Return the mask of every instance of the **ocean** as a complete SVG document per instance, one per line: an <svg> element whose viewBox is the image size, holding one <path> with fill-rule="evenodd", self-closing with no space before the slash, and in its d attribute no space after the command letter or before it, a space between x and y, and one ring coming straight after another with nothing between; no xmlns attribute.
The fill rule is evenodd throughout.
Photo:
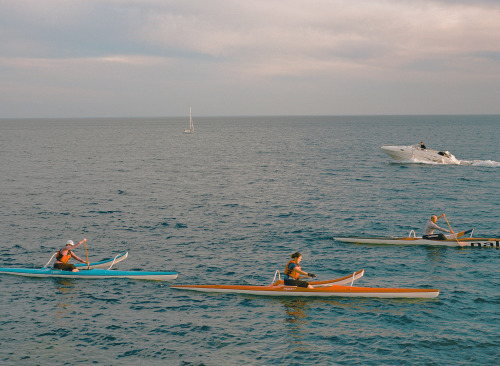
<svg viewBox="0 0 500 366"><path fill-rule="evenodd" d="M173 283L120 279L98 280L39 279L0 275L0 364L5 365L418 365L500 365L498 341L500 297L499 250L494 248L461 248L360 245L335 241L334 236L407 236L411 229L421 234L430 215L444 213L455 231L474 228L474 237L499 238L500 116L363 116L199 117L194 114L195 134L182 134L189 125L188 118L44 119L0 120L0 267L41 268L69 238L77 242L86 237L89 258L94 262L129 250L129 258L115 266L123 270L177 271L180 275ZM344 276L364 267L366 275L356 282L357 286L439 288L440 296L433 299L313 298L272 298L247 295L209 294L170 289L170 284L270 284L277 269L282 272L291 254L299 250L303 254L302 268L324 280ZM397 163L381 151L381 145L410 145L423 142L430 148L449 151L464 163L460 165ZM75 253L85 259L83 245Z"/></svg>

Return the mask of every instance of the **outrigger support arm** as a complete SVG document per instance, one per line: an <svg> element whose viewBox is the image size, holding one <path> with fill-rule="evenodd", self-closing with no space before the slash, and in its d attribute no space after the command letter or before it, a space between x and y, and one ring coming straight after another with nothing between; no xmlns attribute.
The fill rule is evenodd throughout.
<svg viewBox="0 0 500 366"><path fill-rule="evenodd" d="M119 254L116 256L115 256L109 268L106 269L110 270L111 268L114 264L118 256L119 256L121 255Z"/></svg>
<svg viewBox="0 0 500 366"><path fill-rule="evenodd" d="M57 253L58 252L54 253L50 259L44 267L41 268L47 268L49 264Z"/></svg>
<svg viewBox="0 0 500 366"><path fill-rule="evenodd" d="M278 280L281 280L280 274L279 270L276 270L274 276L272 284L274 284L276 281L276 277L278 277Z"/></svg>

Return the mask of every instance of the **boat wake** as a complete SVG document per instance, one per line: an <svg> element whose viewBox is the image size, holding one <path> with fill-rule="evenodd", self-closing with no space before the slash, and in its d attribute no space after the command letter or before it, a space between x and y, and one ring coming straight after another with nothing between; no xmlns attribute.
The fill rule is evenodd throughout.
<svg viewBox="0 0 500 366"><path fill-rule="evenodd" d="M500 162L489 160L473 160L469 161L465 160L460 160L460 165L467 165L485 167L500 167Z"/></svg>

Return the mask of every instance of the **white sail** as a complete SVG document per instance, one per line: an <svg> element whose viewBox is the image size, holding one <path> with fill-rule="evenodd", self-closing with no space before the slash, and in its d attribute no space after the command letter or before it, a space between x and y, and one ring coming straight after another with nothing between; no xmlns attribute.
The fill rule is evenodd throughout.
<svg viewBox="0 0 500 366"><path fill-rule="evenodd" d="M185 129L184 132L184 133L189 134L194 133L194 126L192 118L191 107L190 110L190 124L189 129Z"/></svg>

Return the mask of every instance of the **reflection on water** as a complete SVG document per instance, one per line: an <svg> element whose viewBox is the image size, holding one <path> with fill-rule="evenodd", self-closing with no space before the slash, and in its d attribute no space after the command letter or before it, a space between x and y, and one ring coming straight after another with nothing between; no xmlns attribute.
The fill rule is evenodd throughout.
<svg viewBox="0 0 500 366"><path fill-rule="evenodd" d="M57 300L54 317L56 324L62 327L71 327L71 315L74 311L73 306L78 297L75 286L75 282L70 279L54 279L55 289L55 295Z"/></svg>
<svg viewBox="0 0 500 366"><path fill-rule="evenodd" d="M436 247L426 246L425 249L426 249L427 257L428 258L430 262L434 262L438 263L443 262L443 257L447 250L451 248L443 247Z"/></svg>
<svg viewBox="0 0 500 366"><path fill-rule="evenodd" d="M279 301L281 302L286 311L285 323L287 324L287 338L291 347L298 351L310 351L314 348L305 342L307 334L307 310L309 309L309 305L307 301L300 299L294 299L286 300L284 299Z"/></svg>
<svg viewBox="0 0 500 366"><path fill-rule="evenodd" d="M56 287L57 290L61 293L66 293L66 294L70 293L75 290L74 289L74 283L75 282L70 279L64 279L58 278L54 280Z"/></svg>

